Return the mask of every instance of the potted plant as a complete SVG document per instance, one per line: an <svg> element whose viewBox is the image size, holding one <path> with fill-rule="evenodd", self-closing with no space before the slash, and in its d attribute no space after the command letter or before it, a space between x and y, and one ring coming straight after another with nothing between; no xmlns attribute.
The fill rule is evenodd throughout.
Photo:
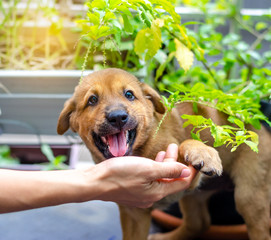
<svg viewBox="0 0 271 240"><path fill-rule="evenodd" d="M51 145L46 144L36 145L20 145L12 144L10 145L0 145L0 168L5 168L21 170L60 170L65 169L74 168L77 162L78 156L79 145Z"/></svg>

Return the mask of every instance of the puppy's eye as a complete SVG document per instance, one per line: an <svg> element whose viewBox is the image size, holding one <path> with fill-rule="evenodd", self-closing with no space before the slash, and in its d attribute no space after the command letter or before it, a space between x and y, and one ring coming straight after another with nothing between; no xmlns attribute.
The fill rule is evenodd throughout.
<svg viewBox="0 0 271 240"><path fill-rule="evenodd" d="M125 92L125 96L128 100L132 101L136 98L135 97L132 91L129 90Z"/></svg>
<svg viewBox="0 0 271 240"><path fill-rule="evenodd" d="M94 95L93 95L89 97L88 101L88 105L89 105L93 106L97 104L98 100L98 97Z"/></svg>

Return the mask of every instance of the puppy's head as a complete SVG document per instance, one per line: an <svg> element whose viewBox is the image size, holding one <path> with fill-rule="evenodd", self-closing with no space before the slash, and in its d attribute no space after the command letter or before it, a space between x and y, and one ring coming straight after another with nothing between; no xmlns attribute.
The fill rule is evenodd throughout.
<svg viewBox="0 0 271 240"><path fill-rule="evenodd" d="M95 72L84 78L81 84L76 87L72 98L67 101L59 117L57 131L60 135L66 132L69 128L78 133L94 156L96 162L113 157L120 156L133 155L135 149L142 147L148 138L151 130L155 129L154 122L154 117L156 112L161 114L164 113L165 109L157 92L147 85L138 81L134 76L120 69L108 69Z"/></svg>

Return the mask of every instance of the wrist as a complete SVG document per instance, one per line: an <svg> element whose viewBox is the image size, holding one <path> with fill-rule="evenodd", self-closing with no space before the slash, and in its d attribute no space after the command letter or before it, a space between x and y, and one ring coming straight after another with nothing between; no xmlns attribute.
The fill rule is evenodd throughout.
<svg viewBox="0 0 271 240"><path fill-rule="evenodd" d="M96 200L109 201L113 201L117 198L116 193L118 193L121 186L120 182L115 180L119 174L115 174L113 168L110 163L110 161L106 161L95 165L90 169L87 169L83 171L84 181L84 187L86 190L86 195L83 201Z"/></svg>
<svg viewBox="0 0 271 240"><path fill-rule="evenodd" d="M80 170L76 170L78 171L78 178L76 178L80 181L78 182L79 186L77 188L79 191L77 202L81 202L93 200L106 200L104 197L108 191L110 191L111 186L110 182L106 182L107 176L108 176L108 172L106 168L102 167L98 164L96 165L95 165L90 168Z"/></svg>

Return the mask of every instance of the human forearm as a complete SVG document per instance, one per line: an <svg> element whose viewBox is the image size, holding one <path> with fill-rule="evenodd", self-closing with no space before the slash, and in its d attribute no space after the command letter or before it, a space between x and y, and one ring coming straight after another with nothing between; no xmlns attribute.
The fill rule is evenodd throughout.
<svg viewBox="0 0 271 240"><path fill-rule="evenodd" d="M0 170L0 212L2 213L29 209L41 207L57 205L70 202L80 202L94 198L95 198L96 190L92 187L91 178L95 179L94 169L90 168L87 172L82 170L72 170L37 172L31 171L27 172L23 171ZM86 191L91 188L94 191ZM92 182L95 184L96 180Z"/></svg>
<svg viewBox="0 0 271 240"><path fill-rule="evenodd" d="M80 202L92 200L101 200L110 201L135 207L149 207L155 202L167 195L186 189L190 184L197 172L191 166L187 166L176 162L178 146L173 144L166 153L158 155L156 162L146 158L134 157L122 157L107 160L84 170L40 171L24 171L0 170L0 213L10 212L74 202ZM171 156L170 152L174 153Z"/></svg>

